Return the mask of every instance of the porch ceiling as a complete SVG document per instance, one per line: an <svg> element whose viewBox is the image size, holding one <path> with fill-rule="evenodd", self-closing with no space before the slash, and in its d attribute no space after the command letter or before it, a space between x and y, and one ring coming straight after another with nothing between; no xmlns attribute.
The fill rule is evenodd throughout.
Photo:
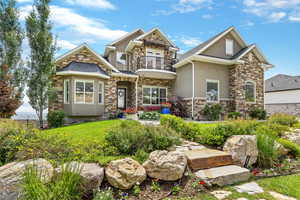
<svg viewBox="0 0 300 200"><path fill-rule="evenodd" d="M164 70L148 69L140 69L136 71L137 74L143 77L151 78L162 79L175 79L176 77L176 73L174 72Z"/></svg>

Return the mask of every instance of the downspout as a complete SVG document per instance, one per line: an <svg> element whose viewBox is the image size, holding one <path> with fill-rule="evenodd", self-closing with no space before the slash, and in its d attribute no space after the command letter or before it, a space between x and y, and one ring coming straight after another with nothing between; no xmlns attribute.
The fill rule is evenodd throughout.
<svg viewBox="0 0 300 200"><path fill-rule="evenodd" d="M190 61L188 62L192 64L192 119L194 119L194 107L195 91L195 66L193 61Z"/></svg>

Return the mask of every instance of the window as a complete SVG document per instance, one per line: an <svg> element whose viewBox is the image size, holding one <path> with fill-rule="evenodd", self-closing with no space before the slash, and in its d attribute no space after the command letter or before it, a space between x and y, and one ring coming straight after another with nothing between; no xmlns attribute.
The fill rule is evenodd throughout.
<svg viewBox="0 0 300 200"><path fill-rule="evenodd" d="M154 87L150 87L146 86L147 87L143 87L143 104L148 105L152 104L153 105L157 105L167 101L167 89L165 88Z"/></svg>
<svg viewBox="0 0 300 200"><path fill-rule="evenodd" d="M67 80L64 80L64 103L66 104L70 103L69 101L70 95L70 91L69 93L70 87L69 82L71 81Z"/></svg>
<svg viewBox="0 0 300 200"><path fill-rule="evenodd" d="M76 80L75 83L75 103L82 104L93 104L94 102L94 83L93 81L83 80Z"/></svg>
<svg viewBox="0 0 300 200"><path fill-rule="evenodd" d="M206 100L209 102L215 102L219 101L219 81L217 80L207 80L206 83Z"/></svg>
<svg viewBox="0 0 300 200"><path fill-rule="evenodd" d="M103 104L104 90L104 86L102 82L99 82L98 95L99 95L98 99L98 103L101 104Z"/></svg>
<svg viewBox="0 0 300 200"><path fill-rule="evenodd" d="M233 40L227 39L226 40L226 55L232 56L233 54Z"/></svg>
<svg viewBox="0 0 300 200"><path fill-rule="evenodd" d="M251 81L247 81L245 85L245 96L246 102L254 103L256 99L255 83Z"/></svg>
<svg viewBox="0 0 300 200"><path fill-rule="evenodd" d="M123 52L117 52L117 63L122 65L126 65L126 54Z"/></svg>

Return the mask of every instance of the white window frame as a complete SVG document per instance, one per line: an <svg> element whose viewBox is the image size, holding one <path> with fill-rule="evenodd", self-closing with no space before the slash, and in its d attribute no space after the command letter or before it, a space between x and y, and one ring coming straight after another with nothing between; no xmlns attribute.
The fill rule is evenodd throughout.
<svg viewBox="0 0 300 200"><path fill-rule="evenodd" d="M81 80L77 79L79 80L74 80L74 104L94 104L94 97L95 89L94 80ZM85 98L85 93L86 95L85 88L86 83L93 83L93 90L92 95L93 93L92 102L93 103L86 103ZM83 98L83 102L77 102L76 99L76 83L78 82L82 82L84 83ZM90 93L92 92L87 92Z"/></svg>
<svg viewBox="0 0 300 200"><path fill-rule="evenodd" d="M207 102L212 103L218 103L220 100L220 81L218 80L206 79L206 83L205 94L205 98ZM218 101L213 101L207 100L207 92L208 82L215 83L219 84L218 85L217 100Z"/></svg>
<svg viewBox="0 0 300 200"><path fill-rule="evenodd" d="M234 41L231 39L226 39L225 46L225 52L227 56L233 56L234 52ZM231 53L230 51L231 49Z"/></svg>
<svg viewBox="0 0 300 200"><path fill-rule="evenodd" d="M245 100L247 104L255 104L256 102L256 82L252 80L249 80L245 81ZM254 101L247 101L246 98L246 86L248 82L253 84L254 86Z"/></svg>
<svg viewBox="0 0 300 200"><path fill-rule="evenodd" d="M65 79L64 82L64 104L69 104L70 102L70 80L69 79ZM68 87L67 85L68 82ZM67 97L68 94L68 99Z"/></svg>
<svg viewBox="0 0 300 200"><path fill-rule="evenodd" d="M143 85L142 88L142 105L149 106L157 106L161 104L160 99L160 89L165 89L166 91L166 103L168 100L168 89L167 87L153 86ZM159 89L158 94L159 92L158 101L159 99L159 104L152 104L152 95L151 97L152 92L152 88ZM144 104L144 100L143 102L144 96L144 88L150 88L150 104Z"/></svg>
<svg viewBox="0 0 300 200"><path fill-rule="evenodd" d="M104 82L100 81L99 80L98 87L98 104L103 105L104 103ZM100 86L99 88L100 84L102 87L101 92L102 96L101 94L102 99L101 97L101 103L99 98L100 94L99 96L100 92L100 88L99 90Z"/></svg>
<svg viewBox="0 0 300 200"><path fill-rule="evenodd" d="M128 57L127 59L127 54L126 53L121 51L117 51L116 54L116 60L117 64L118 62L122 64L122 65L126 65L127 61ZM118 55L119 54L125 54L125 63L123 63L119 62Z"/></svg>
<svg viewBox="0 0 300 200"><path fill-rule="evenodd" d="M147 47L146 50L146 67L148 67L147 64L148 59L151 59L148 57L154 57L152 58L156 60L153 62L156 62L152 64L156 66L152 66L154 70L156 67L157 69L156 57L157 57L161 58L161 62L163 62L159 64L162 66L163 65L164 57L164 53L165 53L163 49L159 49L151 48ZM148 51L149 53L149 51L154 55L149 55ZM158 53L162 54L159 56L155 55Z"/></svg>

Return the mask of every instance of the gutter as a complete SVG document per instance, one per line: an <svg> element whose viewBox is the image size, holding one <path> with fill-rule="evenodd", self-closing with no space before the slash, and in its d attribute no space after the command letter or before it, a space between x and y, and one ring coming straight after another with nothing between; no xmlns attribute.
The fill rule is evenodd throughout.
<svg viewBox="0 0 300 200"><path fill-rule="evenodd" d="M192 119L194 119L194 107L195 91L195 67L194 62L189 60L188 62L192 64Z"/></svg>

